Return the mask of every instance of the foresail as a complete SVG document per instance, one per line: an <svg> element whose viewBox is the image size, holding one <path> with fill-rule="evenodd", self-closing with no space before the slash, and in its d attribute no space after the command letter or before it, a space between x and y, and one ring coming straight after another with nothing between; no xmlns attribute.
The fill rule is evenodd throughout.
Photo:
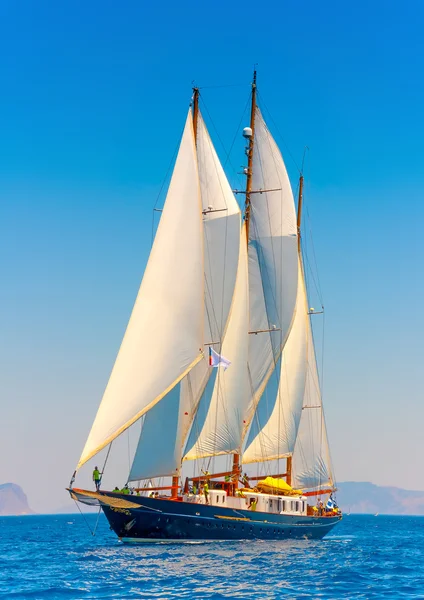
<svg viewBox="0 0 424 600"><path fill-rule="evenodd" d="M232 307L222 346L218 351L232 363L227 369L219 368L211 369L213 373L213 385L208 384L201 400L185 450L184 458L188 460L240 451L242 442L243 426L243 417L251 392L247 374L248 346L248 304L247 259L246 237L245 226L242 231L237 277Z"/></svg>
<svg viewBox="0 0 424 600"><path fill-rule="evenodd" d="M204 281L202 211L192 121L189 113L159 226L133 311L104 395L78 465L78 468L114 439L164 397L203 357L204 333Z"/></svg>
<svg viewBox="0 0 424 600"><path fill-rule="evenodd" d="M294 449L298 429L300 420L305 389L307 366L307 331L308 311L305 284L299 259L299 266L298 289L295 316L291 330L277 367L260 399L254 416L243 456L243 463L259 462L276 459L291 455Z"/></svg>
<svg viewBox="0 0 424 600"><path fill-rule="evenodd" d="M302 412L292 460L292 484L294 488L308 490L331 489L334 485L331 462L324 415L321 397L320 386L317 367L311 326L308 321L307 337L308 341L308 366Z"/></svg>
<svg viewBox="0 0 424 600"><path fill-rule="evenodd" d="M213 343L213 347L217 348L223 337L233 297L238 265L238 257L240 241L241 213L217 155L201 115L199 111L197 123L197 160L202 204L204 239L204 275L205 285L204 308L204 338L206 343ZM205 389L212 372L205 359L198 363L180 383L177 393L173 390L157 405L147 413L135 455L130 475L131 481L157 476L176 475L181 465L183 447L201 397L207 395ZM207 389L213 389L214 378Z"/></svg>
<svg viewBox="0 0 424 600"><path fill-rule="evenodd" d="M177 385L158 403L146 414L129 476L129 481L136 481L155 477L170 476L178 476L182 458L182 448L197 408L198 400L195 396L196 390L202 389L206 383L207 361L204 359ZM206 369L198 369L204 365Z"/></svg>

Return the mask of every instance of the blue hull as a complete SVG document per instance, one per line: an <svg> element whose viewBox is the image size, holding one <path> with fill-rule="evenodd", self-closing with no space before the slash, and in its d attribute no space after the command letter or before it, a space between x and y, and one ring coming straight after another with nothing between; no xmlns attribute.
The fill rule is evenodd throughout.
<svg viewBox="0 0 424 600"><path fill-rule="evenodd" d="M138 505L138 508L120 508L104 505L102 507L112 529L123 542L186 541L202 540L200 541L255 539L321 539L341 520L341 516L327 517L318 517L263 513L160 499L154 499L113 494L114 498L120 497Z"/></svg>

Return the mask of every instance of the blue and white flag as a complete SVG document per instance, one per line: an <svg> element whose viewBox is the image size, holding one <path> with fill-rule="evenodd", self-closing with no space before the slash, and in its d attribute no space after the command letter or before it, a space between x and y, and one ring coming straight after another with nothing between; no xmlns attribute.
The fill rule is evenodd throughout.
<svg viewBox="0 0 424 600"><path fill-rule="evenodd" d="M209 366L214 367L224 367L224 371L229 367L231 363L230 361L219 354L210 346L209 347Z"/></svg>
<svg viewBox="0 0 424 600"><path fill-rule="evenodd" d="M335 504L331 496L330 497L326 504L326 508L327 510L331 510L333 509Z"/></svg>

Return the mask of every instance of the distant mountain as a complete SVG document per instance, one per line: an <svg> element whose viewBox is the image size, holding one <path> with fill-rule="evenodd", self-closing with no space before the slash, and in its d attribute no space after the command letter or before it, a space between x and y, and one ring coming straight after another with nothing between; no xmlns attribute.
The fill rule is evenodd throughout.
<svg viewBox="0 0 424 600"><path fill-rule="evenodd" d="M3 484L0 484L0 516L10 516L17 515L15 516L34 514L30 507L29 507L27 498L21 487L13 483L7 483Z"/></svg>
<svg viewBox="0 0 424 600"><path fill-rule="evenodd" d="M367 482L343 482L338 484L337 501L343 512L370 514L413 515L424 515L424 491L415 491L407 490L395 487L383 487Z"/></svg>

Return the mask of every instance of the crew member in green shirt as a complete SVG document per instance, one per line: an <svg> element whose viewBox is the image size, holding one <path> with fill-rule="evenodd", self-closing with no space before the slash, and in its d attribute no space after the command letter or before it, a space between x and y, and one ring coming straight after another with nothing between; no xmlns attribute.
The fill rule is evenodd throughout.
<svg viewBox="0 0 424 600"><path fill-rule="evenodd" d="M99 491L100 487L101 479L101 475L99 471L97 466L95 466L92 477L95 484L96 490L97 491Z"/></svg>

